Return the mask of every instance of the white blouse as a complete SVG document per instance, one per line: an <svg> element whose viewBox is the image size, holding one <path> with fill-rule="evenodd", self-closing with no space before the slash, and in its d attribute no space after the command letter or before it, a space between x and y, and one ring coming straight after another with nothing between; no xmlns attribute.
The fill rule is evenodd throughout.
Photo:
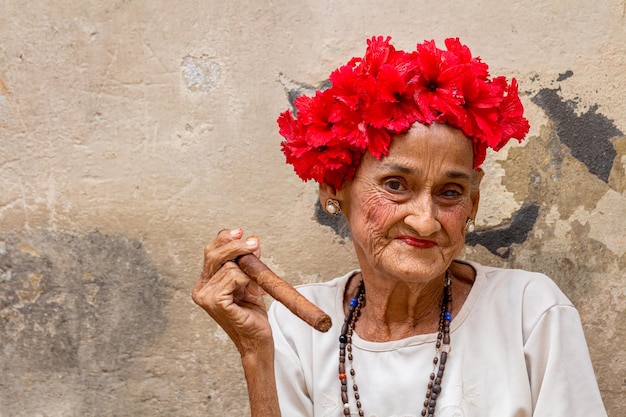
<svg viewBox="0 0 626 417"><path fill-rule="evenodd" d="M552 281L544 275L525 271L487 267L473 262L466 262L476 270L476 280L464 305L452 322L450 332L452 350L449 354L435 415L441 417L607 417L598 388L577 310ZM338 374L339 350L338 339L345 315L343 308L344 288L353 272L324 283L309 284L298 287L299 291L332 317L333 327L326 333L317 332L278 303L273 303L269 312L276 348L275 365L279 399L283 417L344 416ZM415 336L400 340L380 343L363 340L355 333L352 338L355 373L363 409L367 417L420 417L434 358L436 333ZM357 416L350 376L348 382L352 415Z"/></svg>

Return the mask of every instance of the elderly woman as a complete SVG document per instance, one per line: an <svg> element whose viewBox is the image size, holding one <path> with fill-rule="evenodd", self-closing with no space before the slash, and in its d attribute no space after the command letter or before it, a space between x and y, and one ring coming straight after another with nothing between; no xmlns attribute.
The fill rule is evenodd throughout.
<svg viewBox="0 0 626 417"><path fill-rule="evenodd" d="M223 327L239 350L248 386L252 416L406 416L541 417L606 416L576 309L550 279L538 273L489 267L473 262L456 260L477 214L482 169L487 147L498 151L511 137L522 141L528 130L515 80L489 76L487 66L456 39L446 39L446 50L438 49L432 41L419 44L414 52L397 51L386 38L371 38L364 58L354 58L331 74L332 88L295 100L296 116L287 111L278 118L285 156L302 180L317 180L322 204L329 214L346 216L360 268L327 282L301 286L297 290L331 316L334 325L326 334L313 329L277 302L266 312L261 289L233 260L250 253L259 256L259 240L253 237L245 238L242 229L224 230L205 249L204 271L193 291L193 299Z"/></svg>

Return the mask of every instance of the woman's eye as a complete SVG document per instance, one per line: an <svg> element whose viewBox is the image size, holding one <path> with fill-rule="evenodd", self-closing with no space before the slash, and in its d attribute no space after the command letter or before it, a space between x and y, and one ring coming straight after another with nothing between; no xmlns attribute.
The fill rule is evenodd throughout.
<svg viewBox="0 0 626 417"><path fill-rule="evenodd" d="M446 189L448 190L444 190L442 194L444 197L451 198L457 197L462 195L463 194L459 191L455 189Z"/></svg>
<svg viewBox="0 0 626 417"><path fill-rule="evenodd" d="M384 186L388 189L392 191L404 191L405 189L404 184L400 181L395 179L392 179L385 181Z"/></svg>

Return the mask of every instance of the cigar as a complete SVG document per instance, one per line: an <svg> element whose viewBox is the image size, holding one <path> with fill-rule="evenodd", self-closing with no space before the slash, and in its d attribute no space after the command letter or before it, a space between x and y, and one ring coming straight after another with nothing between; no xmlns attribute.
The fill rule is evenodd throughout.
<svg viewBox="0 0 626 417"><path fill-rule="evenodd" d="M317 330L323 332L328 331L332 325L332 319L318 307L312 303L302 295L291 285L280 278L272 271L258 258L252 254L240 256L236 261L240 268L271 296L288 308L291 312Z"/></svg>

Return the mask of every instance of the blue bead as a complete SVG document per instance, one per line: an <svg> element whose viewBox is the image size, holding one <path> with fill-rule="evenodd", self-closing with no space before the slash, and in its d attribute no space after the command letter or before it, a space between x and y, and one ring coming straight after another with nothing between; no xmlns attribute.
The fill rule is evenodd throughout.
<svg viewBox="0 0 626 417"><path fill-rule="evenodd" d="M358 304L358 299L356 298L352 298L350 301L349 306L352 307L356 307Z"/></svg>
<svg viewBox="0 0 626 417"><path fill-rule="evenodd" d="M451 322L452 320L452 316L450 312L448 311L447 310L444 314L444 319Z"/></svg>

